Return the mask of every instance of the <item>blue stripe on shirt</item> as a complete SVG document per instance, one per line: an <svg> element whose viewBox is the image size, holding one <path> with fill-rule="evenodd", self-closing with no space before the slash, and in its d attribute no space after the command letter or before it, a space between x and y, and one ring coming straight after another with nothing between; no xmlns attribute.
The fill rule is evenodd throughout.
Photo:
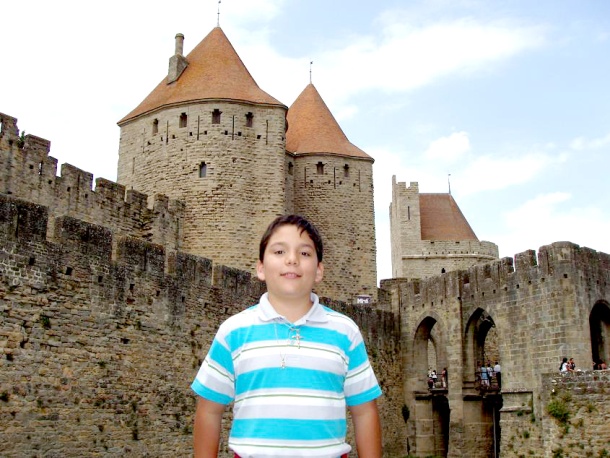
<svg viewBox="0 0 610 458"><path fill-rule="evenodd" d="M284 388L329 391L339 393L343 392L345 376L322 371L298 368L289 366L284 369L280 368L268 367L244 373L237 377L235 391L237 396L246 391L262 389L269 389Z"/></svg>
<svg viewBox="0 0 610 458"><path fill-rule="evenodd" d="M226 405L230 403L233 399L228 396L210 389L202 384L195 378L190 388L198 395L206 399L217 403Z"/></svg>
<svg viewBox="0 0 610 458"><path fill-rule="evenodd" d="M249 438L256 437L260 439L286 440L303 441L303 443L310 443L310 441L335 439L342 440L346 433L346 423L345 419L328 420L301 420L279 418L275 419L237 419L233 421L233 425L231 431L231 437L236 438Z"/></svg>

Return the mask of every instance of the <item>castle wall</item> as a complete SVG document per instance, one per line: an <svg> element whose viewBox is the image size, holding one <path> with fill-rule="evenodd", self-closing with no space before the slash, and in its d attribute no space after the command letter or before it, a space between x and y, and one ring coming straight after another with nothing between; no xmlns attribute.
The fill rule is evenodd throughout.
<svg viewBox="0 0 610 458"><path fill-rule="evenodd" d="M175 249L179 248L180 234L184 208L181 202L173 201L162 195L151 196L151 208L148 207L147 196L132 190L126 191L125 187L102 178L96 180L95 190L92 189L93 175L68 164L62 164L60 176L56 176L57 160L49 155L50 141L31 135L25 135L22 142L17 125L17 119L1 114L3 129L0 138L0 192L44 206L49 209L49 233L53 233L54 219L63 216L70 216L94 224L103 225L114 232L137 237Z"/></svg>
<svg viewBox="0 0 610 458"><path fill-rule="evenodd" d="M322 296L329 296L348 302L354 302L356 295L370 295L374 302L377 298L376 267L372 161L331 155L304 155L296 157L294 181L294 210L312 220L320 230L325 243L324 252L325 280L317 289Z"/></svg>
<svg viewBox="0 0 610 458"><path fill-rule="evenodd" d="M121 125L121 137L119 150L118 181L127 188L150 194L161 193L185 202L182 249L188 252L213 259L220 264L254 271L260 237L273 218L287 211L285 188L285 108L223 101L210 101L165 108L140 117ZM220 123L213 123L213 110L221 111ZM252 127L247 126L247 114L252 115ZM181 116L186 116L185 127L180 127ZM200 172L201 166L205 163L205 172ZM158 131L154 132L155 119Z"/></svg>
<svg viewBox="0 0 610 458"><path fill-rule="evenodd" d="M610 421L610 409L607 402L608 390L610 383L610 371L584 371L562 376L556 372L541 374L542 389L540 393L541 399L541 410L534 412L529 403L502 410L503 421L502 438L502 457L516 458L523 455L527 456L600 457L610 454L610 443L608 439L608 425Z"/></svg>
<svg viewBox="0 0 610 458"><path fill-rule="evenodd" d="M446 396L449 403L450 415L448 456L492 456L493 436L481 431L493 431L490 416L483 413L486 405L494 399L476 389L475 371L476 359L483 352L485 338L491 322L497 337L502 376L500 423L502 457L509 446L515 412L528 407L538 419L546 409L541 400L544 389L541 374L556 372L562 356L572 356L581 367L588 368L592 353L589 317L595 304L610 304L610 256L566 242L558 242L540 248L537 258L532 250L517 255L514 260L507 258L491 263L418 281L391 281L388 286L396 297L392 302L400 306L402 340L405 360L413 370L404 378L405 394L411 412L417 412L418 396L426 392L425 383L427 340L434 329L435 345L442 347L437 353L443 356L449 372L449 388ZM426 441L427 432L418 426L418 418L412 418L410 442L419 453L418 440ZM546 449L548 440L542 433L529 437L531 447L537 450ZM485 439L484 443L472 443L468 430L479 431L478 440ZM603 439L610 440L610 430Z"/></svg>
<svg viewBox="0 0 610 458"><path fill-rule="evenodd" d="M195 397L189 387L221 321L257 301L264 287L247 272L216 265L209 260L132 237L117 236L111 229L66 216L54 218L53 233L48 233L49 208L3 195L0 201L0 371L0 455L8 457L157 456L188 456L192 454L192 431ZM329 300L330 306L351 316L360 325L384 395L379 402L384 429L385 456L405 456L405 426L401 414L402 399L400 347L398 322L392 314ZM222 458L232 456L225 448L232 416L228 412L223 420Z"/></svg>

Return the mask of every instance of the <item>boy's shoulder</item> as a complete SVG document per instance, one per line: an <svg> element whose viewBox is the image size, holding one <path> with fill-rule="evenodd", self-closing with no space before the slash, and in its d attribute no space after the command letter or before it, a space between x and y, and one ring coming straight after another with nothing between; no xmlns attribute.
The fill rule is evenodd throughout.
<svg viewBox="0 0 610 458"><path fill-rule="evenodd" d="M360 332L358 324L351 318L345 314L337 311L326 305L320 304L322 308L326 313L328 320L335 325L349 329L353 332Z"/></svg>
<svg viewBox="0 0 610 458"><path fill-rule="evenodd" d="M258 315L257 311L259 304L255 304L250 306L243 310L230 316L225 321L220 324L219 331L223 329L224 333L234 329L254 325L258 322Z"/></svg>

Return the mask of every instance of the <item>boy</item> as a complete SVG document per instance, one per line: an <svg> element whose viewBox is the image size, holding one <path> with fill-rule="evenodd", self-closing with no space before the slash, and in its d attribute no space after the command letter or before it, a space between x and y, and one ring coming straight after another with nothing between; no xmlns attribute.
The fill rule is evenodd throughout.
<svg viewBox="0 0 610 458"><path fill-rule="evenodd" d="M199 395L194 428L195 458L217 457L222 417L226 405L233 401L233 421L228 445L238 457L346 457L351 448L345 441L346 427L345 405L351 410L359 458L381 458L381 433L376 401L381 392L369 363L360 331L352 320L320 304L312 289L323 278L323 244L317 229L298 214L277 217L267 229L261 240L257 265L257 278L266 282L267 288L259 303L226 320L220 327L209 351L192 385L192 389Z"/></svg>

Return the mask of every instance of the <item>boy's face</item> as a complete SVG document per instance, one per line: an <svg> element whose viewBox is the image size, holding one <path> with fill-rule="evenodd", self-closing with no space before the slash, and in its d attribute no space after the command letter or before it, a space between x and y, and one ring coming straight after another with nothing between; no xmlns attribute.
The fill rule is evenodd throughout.
<svg viewBox="0 0 610 458"><path fill-rule="evenodd" d="M270 299L284 299L291 300L298 299L309 300L309 295L314 285L323 279L323 265L318 261L314 243L306 232L293 225L282 225L276 229L269 239L264 255L264 259L257 262L257 274L259 279L266 282Z"/></svg>

